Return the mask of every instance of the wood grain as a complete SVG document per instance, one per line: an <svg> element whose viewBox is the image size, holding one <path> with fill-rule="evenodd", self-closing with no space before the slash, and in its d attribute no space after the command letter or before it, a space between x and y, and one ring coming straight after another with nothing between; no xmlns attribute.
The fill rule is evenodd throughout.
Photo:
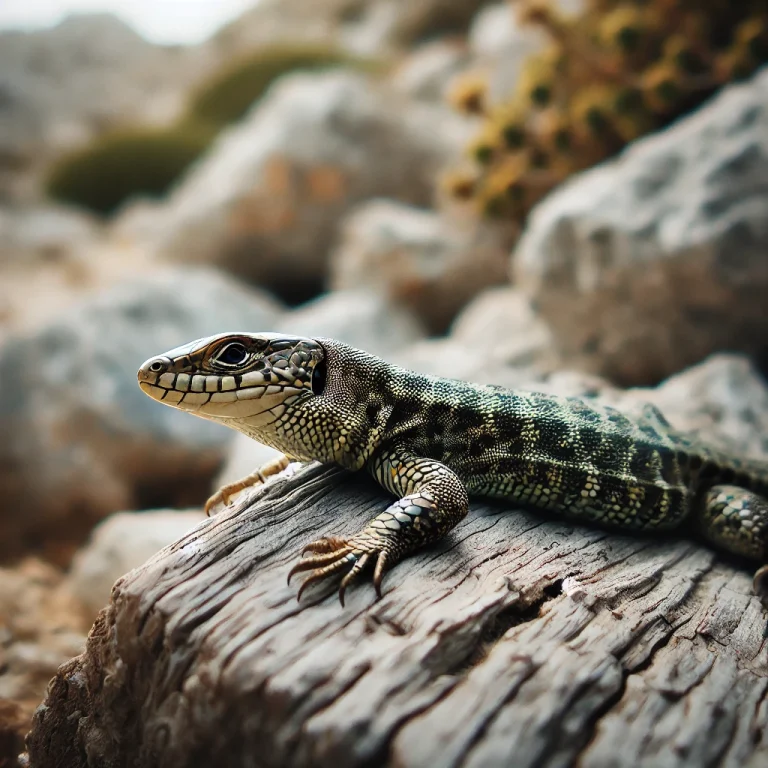
<svg viewBox="0 0 768 768"><path fill-rule="evenodd" d="M767 617L750 590L751 570L691 541L619 536L488 503L473 503L471 513L443 543L411 558L386 575L381 602L368 582L349 589L343 610L331 585L312 590L297 604L297 583L286 586L286 575L304 544L323 534L352 534L385 505L386 497L370 479L315 465L275 481L199 527L120 580L90 634L86 652L59 669L28 738L28 761L32 767L277 766L552 766L733 766L755 768L768 765L768 644L762 636Z"/></svg>

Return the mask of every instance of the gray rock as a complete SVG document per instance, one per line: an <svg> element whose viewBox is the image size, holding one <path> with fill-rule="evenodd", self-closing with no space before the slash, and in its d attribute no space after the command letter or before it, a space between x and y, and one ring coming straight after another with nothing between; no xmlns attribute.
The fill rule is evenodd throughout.
<svg viewBox="0 0 768 768"><path fill-rule="evenodd" d="M242 287L211 269L170 270L114 289L74 309L44 329L27 336L9 338L0 349L0 486L6 508L18 512L3 517L0 551L7 554L44 537L76 542L93 522L116 510L201 502L232 438L228 429L161 406L145 396L136 384L136 370L146 358L182 343L225 330L267 329L274 324L282 307L268 295Z"/></svg>
<svg viewBox="0 0 768 768"><path fill-rule="evenodd" d="M112 586L118 578L142 564L160 550L185 534L207 517L201 510L180 511L176 510L154 510L145 512L122 512L111 515L100 523L93 531L88 541L75 555L67 580L68 591L83 605L93 618L108 601Z"/></svg>
<svg viewBox="0 0 768 768"><path fill-rule="evenodd" d="M387 54L409 47L415 43L449 34L464 34L474 14L485 4L485 0L363 0L313 0L309 3L304 0L263 0L215 34L213 40L217 48L226 50L228 54L253 50L257 46L272 43L276 40L334 42L354 52L378 55Z"/></svg>
<svg viewBox="0 0 768 768"><path fill-rule="evenodd" d="M669 378L654 389L628 390L627 398L651 402L666 414L676 428L698 434L703 440L714 441L726 448L758 457L768 455L768 383L746 356L733 354L716 354L701 363Z"/></svg>
<svg viewBox="0 0 768 768"><path fill-rule="evenodd" d="M511 49L517 48L522 39L520 27L516 22L513 8L507 2L499 2L487 5L477 13L469 29L468 36L468 44L473 55L478 58L499 56Z"/></svg>
<svg viewBox="0 0 768 768"><path fill-rule="evenodd" d="M257 48L285 41L292 44L303 43L332 45L345 41L345 28L349 26L349 34L353 34L369 12L372 3L366 2L361 4L356 0L313 0L310 4L304 0L261 0L213 34L211 41L214 47L230 59L239 55L252 53ZM378 50L378 45L373 48L363 47L363 52L370 53ZM383 37L377 34L375 41L380 41ZM383 36L386 40L388 30Z"/></svg>
<svg viewBox="0 0 768 768"><path fill-rule="evenodd" d="M405 43L430 39L450 33L464 33L469 27L476 13L486 4L488 0L408 0L405 2L393 3L398 7L397 22L393 31L394 40Z"/></svg>
<svg viewBox="0 0 768 768"><path fill-rule="evenodd" d="M184 104L185 89L198 77L206 59L202 50L193 48L174 50L149 43L116 17L108 14L82 14L67 18L54 28L31 32L0 32L0 156L37 163L41 155L48 157L57 150L80 144L106 128L128 122L166 122L174 118Z"/></svg>
<svg viewBox="0 0 768 768"><path fill-rule="evenodd" d="M536 389L541 381L544 374L536 369L506 365L502 361L486 359L483 355L479 354L473 345L458 342L451 337L422 340L389 357L391 362L409 370L424 374L485 384L491 384L513 389L521 388Z"/></svg>
<svg viewBox="0 0 768 768"><path fill-rule="evenodd" d="M169 201L167 235L158 246L163 254L176 261L215 263L295 301L318 293L325 273L328 252L339 219L351 204L374 195L386 195L416 203L428 201L436 168L457 143L448 123L444 126L433 112L405 109L395 94L382 92L370 79L350 71L288 74L275 85L244 121L219 138L207 156L189 172Z"/></svg>
<svg viewBox="0 0 768 768"><path fill-rule="evenodd" d="M361 286L382 293L391 301L407 307L423 320L432 332L443 332L460 309L481 290L491 285L505 282L508 278L508 259L504 242L495 230L482 224L454 222L439 214L386 200L374 200L353 211L343 224L340 244L333 254L330 269L330 284L338 290Z"/></svg>
<svg viewBox="0 0 768 768"><path fill-rule="evenodd" d="M730 87L695 114L660 133L637 142L618 158L572 179L535 208L514 256L515 276L549 325L566 364L605 375L625 385L650 383L681 370L719 350L745 351L763 363L768 360L766 296L768 285L768 74L764 70L748 83Z"/></svg>
<svg viewBox="0 0 768 768"><path fill-rule="evenodd" d="M100 230L95 219L78 210L52 205L43 206L16 206L0 207L0 265L12 262L20 262L26 264L31 260L40 259L55 259L69 255L98 237Z"/></svg>
<svg viewBox="0 0 768 768"><path fill-rule="evenodd" d="M494 61L503 60L507 55L516 53L530 53L541 49L548 39L534 26L521 26L517 20L516 8L509 3L504 2L488 3L475 15L468 31L467 41L472 54L477 60ZM569 15L581 12L584 4L582 0L557 0L554 4L560 12Z"/></svg>
<svg viewBox="0 0 768 768"><path fill-rule="evenodd" d="M361 290L346 290L329 293L309 302L281 317L276 326L276 331L313 337L322 336L333 338L369 352L384 357L423 337L425 333L423 326L408 310L390 305L381 295Z"/></svg>
<svg viewBox="0 0 768 768"><path fill-rule="evenodd" d="M454 341L464 345L486 361L518 368L537 369L543 371L551 369L555 364L552 338L547 326L534 311L525 295L514 287L500 286L485 290L464 308L452 325L450 336Z"/></svg>
<svg viewBox="0 0 768 768"><path fill-rule="evenodd" d="M550 335L546 326L532 310L525 296L517 289L505 286L486 289L469 303L456 318L446 338L420 341L410 345L395 355L393 361L402 366L422 373L514 388L524 386L528 388L555 367Z"/></svg>

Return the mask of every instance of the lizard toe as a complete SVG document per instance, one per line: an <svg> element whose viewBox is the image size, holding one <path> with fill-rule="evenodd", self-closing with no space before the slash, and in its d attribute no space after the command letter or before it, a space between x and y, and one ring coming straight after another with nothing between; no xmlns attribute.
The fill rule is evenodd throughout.
<svg viewBox="0 0 768 768"><path fill-rule="evenodd" d="M349 564L354 565L358 558L354 553L350 552L341 556L336 560L324 566L316 568L311 572L301 585L297 594L297 601L301 599L303 592L312 584L322 580L342 570Z"/></svg>
<svg viewBox="0 0 768 768"><path fill-rule="evenodd" d="M382 597L381 586L383 577L388 567L388 553L385 551L381 551L378 555L374 571L373 583L377 595L379 599Z"/></svg>
<svg viewBox="0 0 768 768"><path fill-rule="evenodd" d="M340 537L329 536L311 542L304 547L302 551L302 555L307 553L322 554L335 552L347 545L347 541Z"/></svg>
<svg viewBox="0 0 768 768"><path fill-rule="evenodd" d="M370 553L365 553L357 560L347 574L342 578L339 590L339 599L343 608L344 605L344 598L347 587L360 573L365 567L372 556Z"/></svg>
<svg viewBox="0 0 768 768"><path fill-rule="evenodd" d="M293 576L297 573L305 571L312 571L332 565L346 557L352 551L351 547L346 545L336 550L321 554L304 557L295 564L288 574L287 581L289 584Z"/></svg>

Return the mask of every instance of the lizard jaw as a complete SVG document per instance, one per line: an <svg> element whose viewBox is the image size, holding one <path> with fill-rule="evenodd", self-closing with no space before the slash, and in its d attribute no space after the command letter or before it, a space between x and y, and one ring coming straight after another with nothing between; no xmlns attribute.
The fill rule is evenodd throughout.
<svg viewBox="0 0 768 768"><path fill-rule="evenodd" d="M312 395L314 371L323 358L322 348L313 340L276 334L229 333L198 340L145 361L138 371L138 382L143 392L159 402L204 418L219 421L237 429L261 427L278 417L287 406Z"/></svg>
<svg viewBox="0 0 768 768"><path fill-rule="evenodd" d="M143 392L153 399L180 410L184 410L201 417L226 422L232 420L245 420L255 427L261 420L257 417L276 411L307 391L298 382L293 384L268 384L261 373L253 372L242 377L239 387L235 388L233 377L223 377L164 373L159 375L149 372L139 373L139 385Z"/></svg>

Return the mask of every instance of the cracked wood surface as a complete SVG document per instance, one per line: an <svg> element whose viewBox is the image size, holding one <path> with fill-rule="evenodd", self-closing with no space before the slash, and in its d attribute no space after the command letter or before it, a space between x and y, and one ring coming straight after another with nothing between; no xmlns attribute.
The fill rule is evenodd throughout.
<svg viewBox="0 0 768 768"><path fill-rule="evenodd" d="M296 603L297 582L287 587L285 576L305 543L323 534L350 535L382 508L387 498L370 479L315 465L273 482L196 529L120 580L90 634L86 652L59 669L27 740L31 767L214 766L513 766L729 766L751 768L768 765L768 643L763 638L765 615L750 591L751 569L727 562L702 545L686 541L621 536L475 500L469 515L444 542L397 565L384 580L384 598L377 603L369 580L350 588L342 610L333 585L315 587Z"/></svg>

